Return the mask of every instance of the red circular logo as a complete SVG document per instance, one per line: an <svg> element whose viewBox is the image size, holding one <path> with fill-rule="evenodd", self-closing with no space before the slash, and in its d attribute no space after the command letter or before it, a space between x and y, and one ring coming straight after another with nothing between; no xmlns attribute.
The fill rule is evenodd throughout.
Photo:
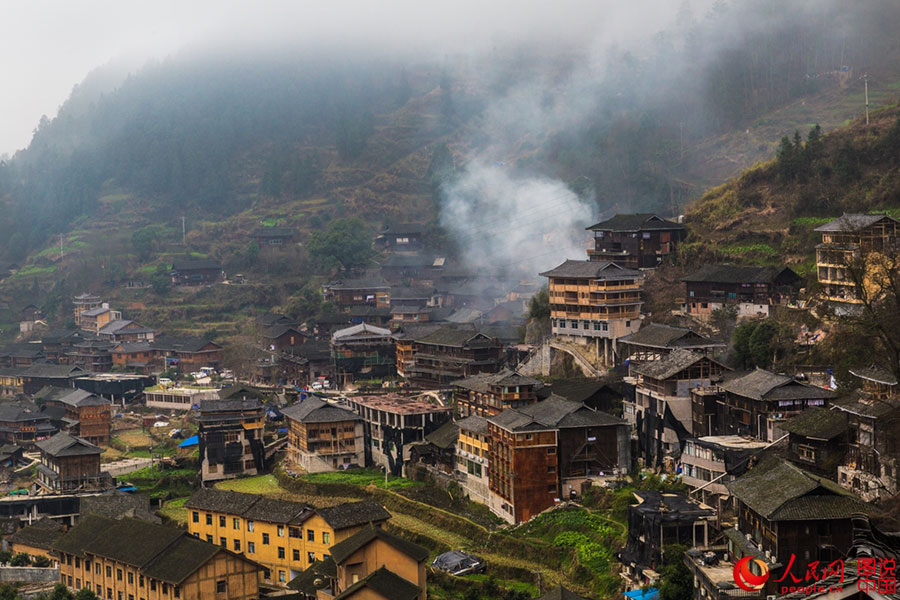
<svg viewBox="0 0 900 600"><path fill-rule="evenodd" d="M733 570L733 577L736 585L743 590L750 592L760 590L769 577L769 567L762 561L749 556L745 556L736 563ZM757 564L761 570L761 575L754 575L750 570L750 562L752 561Z"/></svg>

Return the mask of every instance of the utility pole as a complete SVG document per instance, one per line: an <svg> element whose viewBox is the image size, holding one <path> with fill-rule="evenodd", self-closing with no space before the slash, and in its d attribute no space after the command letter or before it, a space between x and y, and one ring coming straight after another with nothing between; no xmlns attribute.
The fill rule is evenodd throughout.
<svg viewBox="0 0 900 600"><path fill-rule="evenodd" d="M186 227L185 222L186 224L186 218L187 217L183 216L181 217L182 223L182 244L185 245L185 241Z"/></svg>
<svg viewBox="0 0 900 600"><path fill-rule="evenodd" d="M63 234L61 232L59 236L60 255L61 259L64 255Z"/></svg>
<svg viewBox="0 0 900 600"><path fill-rule="evenodd" d="M866 124L869 125L869 110L868 87L868 76L866 72L863 76L864 81L865 95L865 108Z"/></svg>

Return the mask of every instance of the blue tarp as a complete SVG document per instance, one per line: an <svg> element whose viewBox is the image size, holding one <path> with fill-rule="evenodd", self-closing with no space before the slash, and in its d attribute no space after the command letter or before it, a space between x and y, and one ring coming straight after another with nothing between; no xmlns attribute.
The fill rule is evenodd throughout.
<svg viewBox="0 0 900 600"><path fill-rule="evenodd" d="M137 488L136 487L132 485L133 486L129 486L117 488L119 490L117 491L126 492L136 492Z"/></svg>
<svg viewBox="0 0 900 600"><path fill-rule="evenodd" d="M659 592L658 588L649 588L645 591L641 589L632 590L624 593L624 596L632 600L658 600L659 596Z"/></svg>
<svg viewBox="0 0 900 600"><path fill-rule="evenodd" d="M278 430L277 428L277 433L288 433L288 428L279 428Z"/></svg>
<svg viewBox="0 0 900 600"><path fill-rule="evenodd" d="M180 443L178 447L181 448L189 447L193 446L198 445L198 437L199 436L195 435L185 439L184 441Z"/></svg>

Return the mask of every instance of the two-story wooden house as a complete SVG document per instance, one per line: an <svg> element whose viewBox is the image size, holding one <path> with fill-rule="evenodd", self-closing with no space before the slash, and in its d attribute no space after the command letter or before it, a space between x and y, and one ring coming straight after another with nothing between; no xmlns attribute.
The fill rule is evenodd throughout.
<svg viewBox="0 0 900 600"><path fill-rule="evenodd" d="M210 259L194 259L192 260L179 260L173 262L171 273L172 283L176 285L207 285L219 282L223 277L223 271L221 266L217 261Z"/></svg>
<svg viewBox="0 0 900 600"><path fill-rule="evenodd" d="M54 408L61 411L60 420L65 420L68 432L96 445L108 445L110 440L111 422L111 404L109 400L84 390L50 387L45 387L35 395L35 399L42 402L42 411L50 417L50 409Z"/></svg>
<svg viewBox="0 0 900 600"><path fill-rule="evenodd" d="M503 356L503 345L499 340L471 326L445 326L416 337L412 342L412 365L405 365L404 375L411 384L424 388L437 388L449 386L453 381L476 374L497 372L500 368ZM398 344L397 352L398 368L401 357L401 350Z"/></svg>
<svg viewBox="0 0 900 600"><path fill-rule="evenodd" d="M487 417L496 415L509 408L517 408L538 402L537 391L543 387L543 382L505 368L498 372L479 374L452 382L457 414L462 417L473 415Z"/></svg>
<svg viewBox="0 0 900 600"><path fill-rule="evenodd" d="M652 213L642 214L618 214L607 220L588 227L587 230L594 232L594 247L588 250L588 255L591 261L609 261L628 268L656 268L666 256L673 255L678 245L687 235L686 227L681 224L666 220Z"/></svg>
<svg viewBox="0 0 900 600"><path fill-rule="evenodd" d="M102 449L82 439L65 432L60 432L49 438L35 443L41 454L41 463L37 469L38 477L35 483L46 493L70 493L80 491L95 491L112 489L116 481L105 471L101 471L100 456Z"/></svg>
<svg viewBox="0 0 900 600"><path fill-rule="evenodd" d="M287 461L290 466L311 473L335 470L350 467L365 467L364 427L361 417L352 411L328 402L317 396L309 396L305 400L282 409L282 413L287 420L288 433L287 454Z"/></svg>
<svg viewBox="0 0 900 600"><path fill-rule="evenodd" d="M786 458L796 465L814 474L826 477L834 481L838 480L838 468L844 461L848 446L848 414L841 410L812 407L781 423L781 429L789 434Z"/></svg>
<svg viewBox="0 0 900 600"><path fill-rule="evenodd" d="M347 310L350 306L365 305L380 307L389 307L391 302L391 288L389 283L379 277L368 277L366 278L349 278L329 283L323 286L323 295L325 300L333 303L343 310Z"/></svg>
<svg viewBox="0 0 900 600"><path fill-rule="evenodd" d="M768 316L772 305L787 305L796 299L801 280L800 276L788 267L750 266L724 265L707 265L695 272L681 279L685 286L684 312L697 318L704 319L709 318L713 311L728 306L736 307L738 317L749 317Z"/></svg>
<svg viewBox="0 0 900 600"><path fill-rule="evenodd" d="M689 328L679 327L656 323L645 323L641 329L617 340L617 354L621 363L627 363L630 369L638 365L662 359L675 350L679 349L692 351L701 354L714 355L716 351L725 349L727 345L711 339L696 332Z"/></svg>
<svg viewBox="0 0 900 600"><path fill-rule="evenodd" d="M231 397L224 399L206 399L200 401L196 419L199 425L198 435L201 478L203 482L230 479L243 475L256 475L265 468L265 454L263 438L265 419L265 410L258 398L248 397Z"/></svg>

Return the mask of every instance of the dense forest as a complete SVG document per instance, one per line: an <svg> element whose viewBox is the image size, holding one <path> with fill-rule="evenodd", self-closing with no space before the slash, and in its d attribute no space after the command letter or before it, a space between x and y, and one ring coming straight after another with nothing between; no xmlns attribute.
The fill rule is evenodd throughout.
<svg viewBox="0 0 900 600"><path fill-rule="evenodd" d="M315 194L331 200L347 169L363 170L372 178L406 153L430 144L438 160L451 149L450 164L437 179L448 177L469 155L489 151L515 170L560 178L579 194L595 194L599 211L612 208L676 211L706 183L700 141L746 128L750 122L791 101L843 85L864 70L889 79L898 41L886 25L896 21L900 6L888 0L852 5L845 3L762 0L716 1L705 14L695 14L685 1L671 26L647 42L606 46L600 59L581 48L566 48L550 58L538 44L504 47L473 60L380 58L305 48L184 54L144 67L111 87L100 72L79 85L54 119L41 119L30 146L0 165L0 231L6 259L21 260L79 217L92 214L103 194L125 192L144 198L148 214L230 214L245 209L256 197L297 198ZM418 173L425 196L434 190L435 212L439 211L440 185L426 163ZM386 126L409 134L402 144L374 147L371 141ZM403 202L387 183L378 192Z"/></svg>

